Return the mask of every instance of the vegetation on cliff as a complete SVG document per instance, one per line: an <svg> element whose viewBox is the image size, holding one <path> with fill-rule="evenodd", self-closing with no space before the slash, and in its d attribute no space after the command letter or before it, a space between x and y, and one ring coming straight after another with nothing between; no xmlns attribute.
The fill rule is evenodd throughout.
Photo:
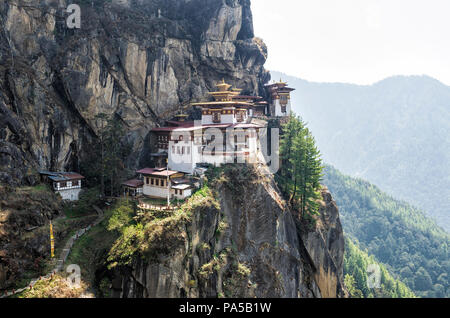
<svg viewBox="0 0 450 318"><path fill-rule="evenodd" d="M420 211L404 202L397 201L366 181L345 176L331 166L327 166L325 170L324 182L329 187L339 206L345 233L363 249L375 257L377 261L385 264L387 269L408 286L418 297L449 297L450 290L449 285L450 261L448 257L450 241L449 235Z"/></svg>
<svg viewBox="0 0 450 318"><path fill-rule="evenodd" d="M218 203L214 199L209 188L205 186L190 198L177 210L168 212L164 211L146 211L141 213L137 207L134 201L122 200L118 202L113 210L108 226L108 231L114 231L120 235L112 246L108 254L109 268L120 266L130 265L136 256L148 261L154 260L160 255L167 255L174 252L176 246L183 243L186 239L184 235L186 231L186 225L190 223L193 210L203 211L212 207L219 209Z"/></svg>
<svg viewBox="0 0 450 318"><path fill-rule="evenodd" d="M100 187L100 194L113 196L120 192L120 182L126 178L130 173L123 160L130 155L132 148L125 137L126 132L123 124L119 118L114 115L111 117L103 113L99 113L95 118L98 127L98 138L93 139L87 147L91 150L86 153L80 168L82 173L87 179L87 186Z"/></svg>
<svg viewBox="0 0 450 318"><path fill-rule="evenodd" d="M280 144L280 155L281 167L276 177L279 185L290 204L299 210L302 216L317 214L319 206L318 202L321 198L319 190L322 173L322 161L320 157L320 153L315 144L314 138L309 130L301 118L291 114L286 124L282 125L282 132Z"/></svg>
<svg viewBox="0 0 450 318"><path fill-rule="evenodd" d="M59 273L55 275L50 279L38 281L33 287L32 289L29 289L18 295L16 295L12 298L90 298L94 296L88 292L88 285L82 280L79 287L69 285L67 278L67 275L63 273Z"/></svg>
<svg viewBox="0 0 450 318"><path fill-rule="evenodd" d="M60 254L68 238L74 234L76 230L87 226L96 218L97 214L80 202L80 206L63 205L60 197L52 191L47 185L40 184L33 187L22 187L18 188L0 187L0 290L13 288L17 289L27 286L30 280L46 274L56 266L57 258L50 258L50 238L49 223L52 219L55 242L55 256Z"/></svg>
<svg viewBox="0 0 450 318"><path fill-rule="evenodd" d="M63 274L51 281L39 282L33 290L28 290L19 297L91 296L94 292L96 297L287 297L317 297L326 286L320 285L315 281L311 262L299 245L297 229L289 210L278 193L273 178L255 165L225 165L221 167L210 167L202 188L198 190L175 211L155 211L139 209L134 200L118 199L104 214L104 220L75 242L66 264L77 264L81 267L82 289L69 291ZM326 252L322 244L308 244L308 250L319 248L320 258L312 260L315 266L323 266L321 259L332 252L333 258L341 258L334 249ZM341 294L333 283L337 279L331 279L330 288ZM327 230L325 225L321 230L325 235ZM333 272L331 276L340 274Z"/></svg>

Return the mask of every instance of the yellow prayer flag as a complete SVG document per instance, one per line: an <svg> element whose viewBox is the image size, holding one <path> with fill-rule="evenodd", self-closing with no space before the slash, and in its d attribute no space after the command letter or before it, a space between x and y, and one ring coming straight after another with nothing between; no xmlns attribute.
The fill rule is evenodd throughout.
<svg viewBox="0 0 450 318"><path fill-rule="evenodd" d="M51 258L55 257L54 256L54 241L53 228L51 220L50 223L50 236L51 252Z"/></svg>

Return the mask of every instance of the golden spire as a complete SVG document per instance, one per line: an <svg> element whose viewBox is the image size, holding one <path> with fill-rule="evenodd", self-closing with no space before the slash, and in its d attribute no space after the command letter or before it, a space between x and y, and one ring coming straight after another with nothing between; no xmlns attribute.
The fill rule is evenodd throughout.
<svg viewBox="0 0 450 318"><path fill-rule="evenodd" d="M221 80L223 81L215 86L218 87L218 91L221 92L223 92L228 91L231 86L232 85L227 84L224 79Z"/></svg>

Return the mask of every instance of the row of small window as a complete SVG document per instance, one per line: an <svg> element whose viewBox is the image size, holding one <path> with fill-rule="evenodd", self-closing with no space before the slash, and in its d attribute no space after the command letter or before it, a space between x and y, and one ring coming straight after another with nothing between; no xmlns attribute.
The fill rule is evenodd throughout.
<svg viewBox="0 0 450 318"><path fill-rule="evenodd" d="M167 187L167 180L156 178L152 178L146 177L146 185L149 185L161 187Z"/></svg>
<svg viewBox="0 0 450 318"><path fill-rule="evenodd" d="M247 116L247 113L242 111L240 111L235 114L235 117L238 122L243 122ZM212 121L215 123L221 123L221 113L219 112L213 112L212 115Z"/></svg>
<svg viewBox="0 0 450 318"><path fill-rule="evenodd" d="M172 146L172 154L186 155L190 155L191 151L191 147L189 146Z"/></svg>
<svg viewBox="0 0 450 318"><path fill-rule="evenodd" d="M224 114L224 115L228 114L232 114L234 113L233 110L224 110L220 111L204 111L203 110L202 115L210 115L215 113Z"/></svg>
<svg viewBox="0 0 450 318"><path fill-rule="evenodd" d="M175 195L183 195L183 190L179 189L174 189Z"/></svg>
<svg viewBox="0 0 450 318"><path fill-rule="evenodd" d="M55 188L61 188L72 187L81 186L81 180L76 180L78 181L72 181L56 183L54 184L55 186Z"/></svg>

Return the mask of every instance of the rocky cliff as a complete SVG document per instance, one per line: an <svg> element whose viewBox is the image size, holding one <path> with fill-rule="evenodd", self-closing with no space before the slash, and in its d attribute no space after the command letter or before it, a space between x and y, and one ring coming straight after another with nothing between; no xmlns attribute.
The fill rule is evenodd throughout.
<svg viewBox="0 0 450 318"><path fill-rule="evenodd" d="M151 147L149 130L174 115L191 101L202 98L223 78L233 85L244 89L244 93L265 95L262 86L271 77L263 68L267 55L267 49L261 40L254 38L249 0L81 0L81 29L70 30L66 26L67 15L64 11L70 1L56 0L12 0L0 2L0 183L11 185L35 184L37 169L78 171L89 149L85 146L98 135L99 128L95 118L97 114L114 115L124 123L127 132L126 137L133 146L132 156L123 159L130 169L145 164ZM234 171L212 180L210 192L205 195L196 195L187 209L174 216L143 222L144 240L136 249L144 250L142 257L133 257L132 263L109 271L104 268L92 270L110 278L115 297L338 297L345 296L342 280L343 236L336 206L328 192L324 188L321 212L315 223L306 225L284 203L273 179L262 171L236 167ZM59 213L55 207L35 205L37 210L23 215L34 222L24 223L17 217L28 203L23 202L13 211L7 198L13 191L2 192L2 212L4 233L1 241L2 263L0 267L0 288L9 288L16 277L10 269L16 260L26 259L29 266L37 258L15 255L10 243L18 241L28 223L40 227L36 240L45 240L48 218ZM40 253L32 246L28 247L36 256ZM21 251L26 251L26 247L18 246Z"/></svg>
<svg viewBox="0 0 450 318"><path fill-rule="evenodd" d="M114 295L118 297L285 297L293 298L318 297L345 297L342 268L344 245L344 239L336 205L327 189L322 190L323 199L320 214L312 225L299 220L282 199L273 178L265 173L264 168L227 167L210 183L211 191L209 195L195 197L187 218L165 229L166 233L161 235L164 239L154 241L154 234L146 236L145 243L151 245L171 244L165 252L161 250L156 254L143 253L144 257L135 257L132 263L117 271L113 280Z"/></svg>
<svg viewBox="0 0 450 318"><path fill-rule="evenodd" d="M81 29L67 29L66 22L68 15L65 11L71 1L57 0L12 0L0 2L0 182L11 184L33 183L32 175L38 169L61 170L78 170L84 154L87 150L85 146L99 132L95 116L100 113L117 116L126 125L128 141L133 145L134 152L126 161L128 167L135 168L140 162L145 164L149 150L148 134L149 130L174 114L189 102L203 97L223 78L246 92L263 94L262 85L271 76L262 68L268 54L265 45L254 37L250 0L106 0L76 1L81 7Z"/></svg>

